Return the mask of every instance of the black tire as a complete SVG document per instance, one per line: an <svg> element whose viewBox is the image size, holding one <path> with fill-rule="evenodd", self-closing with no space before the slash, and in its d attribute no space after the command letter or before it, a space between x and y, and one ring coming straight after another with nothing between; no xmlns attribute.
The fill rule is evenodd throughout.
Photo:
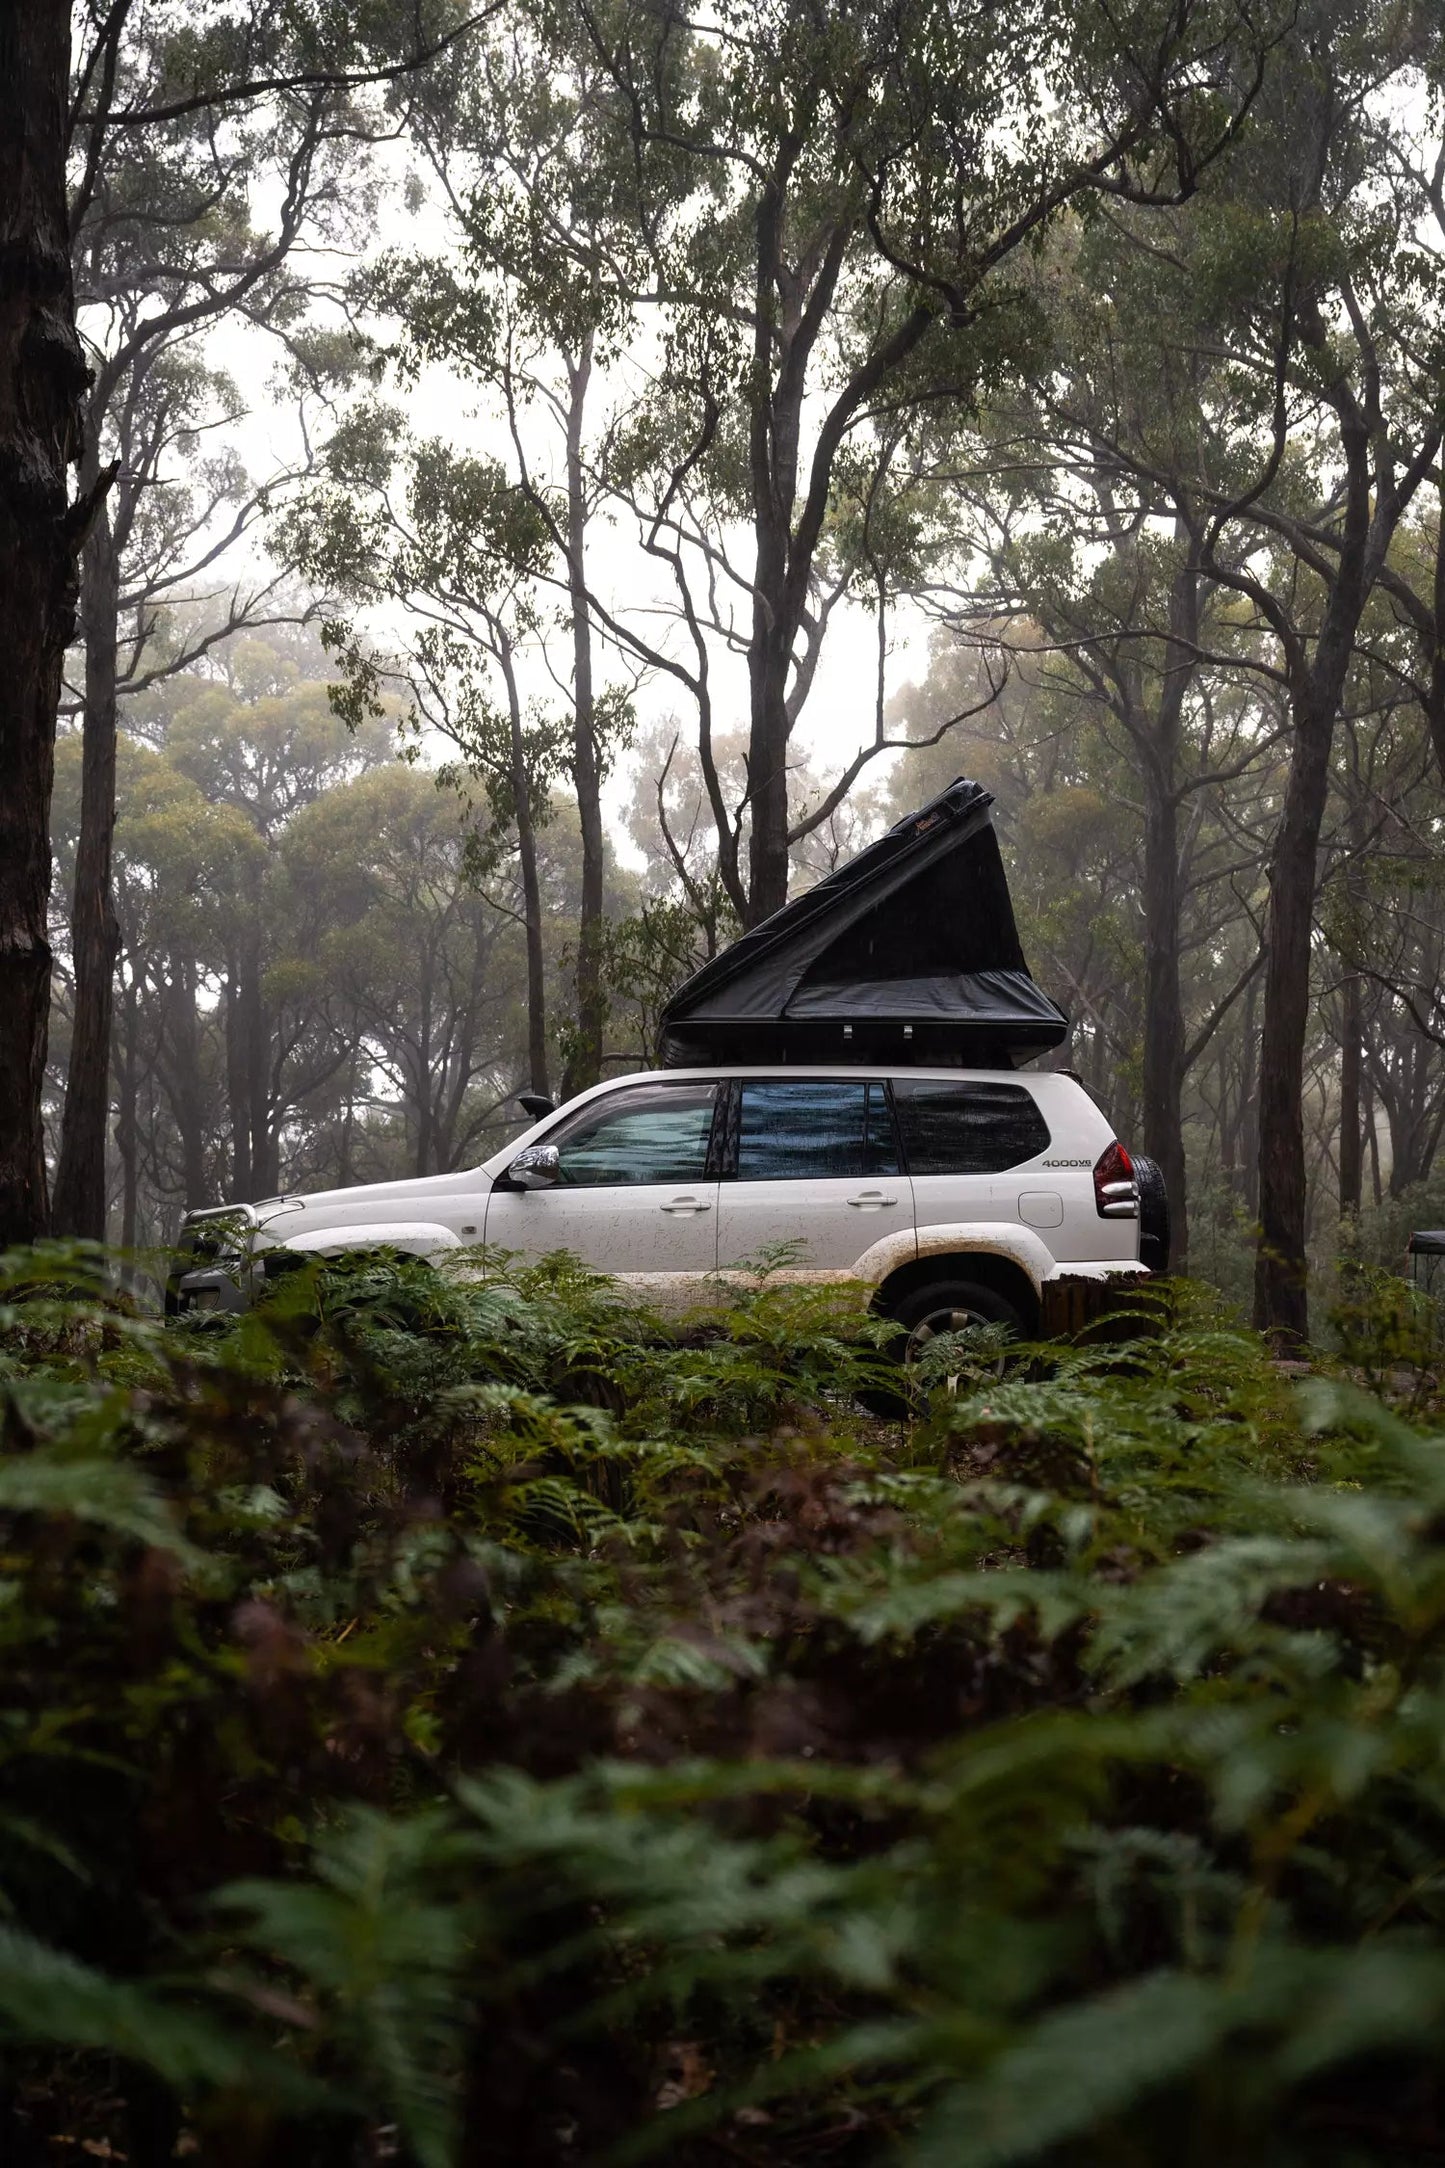
<svg viewBox="0 0 1445 2168"><path fill-rule="evenodd" d="M1147 1156L1130 1154L1139 1196L1140 1230L1140 1262L1153 1273L1164 1274L1169 1270L1171 1247L1171 1229L1169 1199L1162 1170L1157 1161Z"/></svg>
<svg viewBox="0 0 1445 2168"><path fill-rule="evenodd" d="M893 1313L906 1338L901 1354L905 1363L913 1360L919 1348L940 1332L962 1330L973 1324L996 1324L1006 1326L1021 1338L1025 1333L1025 1323L1018 1309L1005 1297L980 1283L962 1279L931 1282L905 1296Z"/></svg>
<svg viewBox="0 0 1445 2168"><path fill-rule="evenodd" d="M914 1407L913 1395L903 1382L919 1348L919 1329L935 1320L933 1331L962 1329L970 1324L1002 1324L1021 1337L1026 1337L1026 1325L1017 1308L1002 1296L976 1282L952 1279L929 1283L906 1296L887 1312L898 1331L890 1346L901 1371L900 1389L868 1388L858 1395L861 1404L870 1414L894 1421L906 1417Z"/></svg>

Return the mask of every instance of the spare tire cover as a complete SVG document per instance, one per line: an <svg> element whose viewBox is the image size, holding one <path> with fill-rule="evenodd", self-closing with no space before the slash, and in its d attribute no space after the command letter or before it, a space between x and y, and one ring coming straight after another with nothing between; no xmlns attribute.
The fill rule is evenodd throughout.
<svg viewBox="0 0 1445 2168"><path fill-rule="evenodd" d="M1139 1194L1140 1229L1140 1262L1153 1273L1168 1273L1171 1245L1170 1206L1162 1170L1155 1159L1141 1154L1130 1154Z"/></svg>

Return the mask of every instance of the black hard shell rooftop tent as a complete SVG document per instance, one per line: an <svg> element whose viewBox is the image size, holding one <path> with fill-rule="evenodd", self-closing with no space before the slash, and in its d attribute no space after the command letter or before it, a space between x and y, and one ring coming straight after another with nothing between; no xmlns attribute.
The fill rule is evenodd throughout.
<svg viewBox="0 0 1445 2168"><path fill-rule="evenodd" d="M961 778L855 858L749 932L687 980L662 1012L661 1059L667 1067L852 1061L1010 1067L1066 1039L1068 1018L1032 981L1019 942L998 843L990 817L992 797L980 784Z"/></svg>

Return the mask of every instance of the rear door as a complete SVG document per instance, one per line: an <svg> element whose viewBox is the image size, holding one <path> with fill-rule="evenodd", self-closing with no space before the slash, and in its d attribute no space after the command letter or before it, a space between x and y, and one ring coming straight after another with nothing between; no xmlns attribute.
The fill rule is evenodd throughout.
<svg viewBox="0 0 1445 2168"><path fill-rule="evenodd" d="M1049 1127L1028 1087L1004 1079L893 1077L893 1091L899 1131L912 1182L917 1228L956 1223L1006 1222L1033 1226L1050 1249L1065 1212L1056 1174L1041 1165L1051 1143Z"/></svg>
<svg viewBox="0 0 1445 2168"><path fill-rule="evenodd" d="M908 1184L900 1171L886 1088L881 1081L856 1078L746 1079L733 1087L729 1144L719 1191L718 1264L727 1270L787 1247L793 1260L786 1270L825 1275L844 1275L869 1246L887 1234L912 1231L912 1207Z"/></svg>
<svg viewBox="0 0 1445 2168"><path fill-rule="evenodd" d="M591 1268L626 1281L651 1299L684 1304L696 1299L717 1264L717 1178L710 1171L709 1147L720 1086L716 1082L687 1079L622 1086L590 1102L535 1141L558 1147L560 1181L553 1187L527 1191L506 1189L504 1176L488 1197L484 1237L489 1248L520 1253L529 1260L564 1249Z"/></svg>

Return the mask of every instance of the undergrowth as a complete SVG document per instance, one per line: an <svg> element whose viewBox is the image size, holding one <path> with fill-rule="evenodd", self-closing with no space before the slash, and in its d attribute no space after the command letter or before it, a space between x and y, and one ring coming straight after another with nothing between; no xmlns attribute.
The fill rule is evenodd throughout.
<svg viewBox="0 0 1445 2168"><path fill-rule="evenodd" d="M1429 1377L1355 1305L1339 1374L1294 1382L1188 1287L1149 1297L1135 1340L1025 1351L960 1336L895 1420L863 1412L893 1380L879 1336L826 1295L760 1284L704 1328L670 1332L562 1261L479 1284L389 1256L295 1271L252 1313L160 1323L110 1293L98 1253L14 1254L0 1272L0 2159L52 2162L80 2145L148 2167L189 2153L221 2164L702 2162L958 2164L1366 2164L1436 2158L1445 2146L1438 2072L1445 2019L1445 1453Z"/></svg>

